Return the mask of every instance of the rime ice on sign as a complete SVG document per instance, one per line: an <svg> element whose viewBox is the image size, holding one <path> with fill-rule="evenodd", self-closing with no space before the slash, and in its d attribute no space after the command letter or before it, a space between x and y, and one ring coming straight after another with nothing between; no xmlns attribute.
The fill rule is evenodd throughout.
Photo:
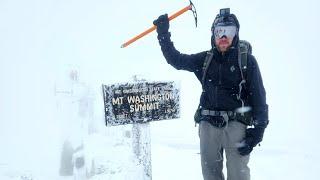
<svg viewBox="0 0 320 180"><path fill-rule="evenodd" d="M103 84L103 91L105 107L105 113L106 125L111 126L135 123L143 123L145 122L162 120L179 118L180 114L180 95L177 83L171 82L138 82L140 83L135 83L117 84L108 86Z"/></svg>

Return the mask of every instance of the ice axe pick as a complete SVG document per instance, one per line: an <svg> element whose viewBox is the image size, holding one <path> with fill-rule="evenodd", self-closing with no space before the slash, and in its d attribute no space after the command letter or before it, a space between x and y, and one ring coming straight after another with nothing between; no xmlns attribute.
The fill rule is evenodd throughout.
<svg viewBox="0 0 320 180"><path fill-rule="evenodd" d="M197 28L197 14L196 9L194 5L191 0L189 0L190 2L190 4L182 9L178 11L170 16L169 17L169 21L173 20L174 19L189 10L191 10L192 11L195 19L195 24ZM155 25L150 28L139 34L128 41L121 45L121 48L125 48L126 47L132 43L145 36L156 29L156 27Z"/></svg>

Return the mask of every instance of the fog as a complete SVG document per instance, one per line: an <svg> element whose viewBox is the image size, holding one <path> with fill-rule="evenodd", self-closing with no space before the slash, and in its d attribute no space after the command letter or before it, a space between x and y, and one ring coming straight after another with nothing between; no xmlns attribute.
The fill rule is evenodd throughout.
<svg viewBox="0 0 320 180"><path fill-rule="evenodd" d="M197 130L194 126L193 113L197 107L201 88L200 84L193 74L183 71L178 71L168 65L163 57L154 32L126 48L120 48L121 44L152 25L152 21L162 14L166 13L170 14L188 5L188 1L158 0L154 1L140 0L133 1L125 0L118 1L54 0L0 0L0 132L0 176L10 169L10 173L29 173L39 177L58 177L61 148L64 140L72 130L81 134L77 121L79 116L92 120L92 132L108 132L104 122L103 102L101 84L132 82L132 76L137 75L151 81L179 81L181 85L181 119L151 123L151 131L154 144L153 152L157 153L170 138L182 143L196 145L198 141ZM194 1L198 14L198 27L195 28L192 13L186 13L171 22L170 29L172 40L179 51L189 54L210 49L211 25L220 8L230 7L232 13L236 14L240 22L240 38L249 41L253 47L253 55L257 58L263 78L269 109L270 124L259 152L269 154L252 162L257 163L261 158L267 167L259 166L277 177L282 177L300 168L291 166L281 172L276 168L299 163L310 168L302 168L292 179L307 176L314 180L316 176L317 161L320 157L315 151L319 146L316 140L319 136L318 107L320 84L318 78L319 59L316 54L319 47L319 2L315 0L297 1L255 1L251 0L225 1ZM156 167L163 168L164 164L155 155L154 179L161 179ZM83 111L71 103L82 103L84 98L88 105ZM175 152L184 147L176 144L177 148ZM282 155L286 158L274 158ZM257 177L263 176L259 171ZM269 160L262 159L269 156Z"/></svg>

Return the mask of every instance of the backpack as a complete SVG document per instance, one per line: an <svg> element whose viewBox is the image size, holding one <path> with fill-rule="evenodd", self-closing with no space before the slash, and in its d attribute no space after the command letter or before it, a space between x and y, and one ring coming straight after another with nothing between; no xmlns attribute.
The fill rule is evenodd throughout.
<svg viewBox="0 0 320 180"><path fill-rule="evenodd" d="M238 60L241 74L242 78L242 80L246 81L247 75L246 77L247 68L247 64L248 54L252 54L252 48L251 44L247 41L243 40L240 40L239 43L239 51L240 57ZM202 70L203 74L202 79L202 84L204 83L207 72L208 69L212 59L213 54L211 51L207 51L207 54L203 64Z"/></svg>
<svg viewBox="0 0 320 180"><path fill-rule="evenodd" d="M242 84L246 83L247 75L247 68L248 54L252 54L252 48L251 44L247 41L243 40L240 40L239 43L239 47L238 51L239 51L238 61L240 69L242 80L240 83L240 87L242 87ZM204 84L207 71L212 60L213 54L211 51L207 51L207 54L203 64L202 70L203 74L201 82L202 84L203 92L204 90ZM201 108L200 103L199 105L196 112L194 116L195 123L199 123L201 120ZM245 124L250 125L252 122L251 117L244 117L243 120ZM241 94L241 88L238 95L239 100L240 99ZM242 103L244 102L241 99Z"/></svg>

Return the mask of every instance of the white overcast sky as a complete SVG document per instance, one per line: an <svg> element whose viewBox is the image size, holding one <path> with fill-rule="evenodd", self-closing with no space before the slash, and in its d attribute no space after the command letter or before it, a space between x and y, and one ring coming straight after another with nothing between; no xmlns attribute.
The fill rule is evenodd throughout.
<svg viewBox="0 0 320 180"><path fill-rule="evenodd" d="M190 126L192 126L192 115L197 105L201 87L192 73L177 71L165 63L154 32L124 49L119 48L122 43L152 25L152 21L160 15L166 13L170 14L188 5L189 1L183 0L68 0L0 0L0 135L9 144L7 151L11 151L10 147L16 147L11 141L17 141L26 134L41 127L49 127L48 123L52 121L54 96L53 89L55 83L65 69L74 67L80 70L80 80L99 90L101 83L108 84L130 81L133 74L138 74L150 80L177 80L181 81L183 117L190 117ZM318 74L320 65L318 52L320 48L319 41L320 15L318 10L320 3L316 0L293 1L289 0L267 0L263 1L247 0L193 0L198 12L198 28L195 28L192 13L186 13L171 22L170 29L176 48L184 53L195 53L210 49L210 28L213 20L220 8L230 7L232 13L236 14L240 22L240 38L250 41L253 47L253 53L258 61L267 93L267 100L270 107L270 128L273 136L278 136L290 141L306 141L311 143L319 133L315 127L319 126L318 117L319 86ZM37 137L37 133L51 133L46 128L26 137ZM17 138L12 138L13 132L19 132ZM306 136L299 136L293 132L298 131Z"/></svg>

